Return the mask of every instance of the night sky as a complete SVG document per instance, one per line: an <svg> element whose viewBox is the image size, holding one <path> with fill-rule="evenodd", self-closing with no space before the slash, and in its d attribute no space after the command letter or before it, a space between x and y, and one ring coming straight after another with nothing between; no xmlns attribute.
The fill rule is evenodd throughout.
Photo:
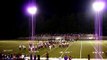
<svg viewBox="0 0 107 60"><path fill-rule="evenodd" d="M94 31L94 17L95 19L91 6L91 4L93 0L36 0L35 2L38 8L38 12L34 19L35 21L35 31L36 33L34 34L41 34L50 33L52 34L57 33L61 34L62 33L93 33ZM23 6L31 0L11 0L11 1L6 0L2 2L0 2L1 3L0 7L1 5L1 11L0 16L1 14L0 21L0 39L15 39L19 37L22 37L29 36L31 31L30 23L31 17L26 15L23 10ZM102 16L103 22L103 35L107 35L107 19L106 15L107 17L107 12L105 11Z"/></svg>

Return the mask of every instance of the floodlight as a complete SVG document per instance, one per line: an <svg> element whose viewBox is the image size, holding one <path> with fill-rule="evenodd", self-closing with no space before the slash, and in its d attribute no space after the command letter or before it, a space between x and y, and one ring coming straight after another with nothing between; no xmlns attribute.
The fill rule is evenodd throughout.
<svg viewBox="0 0 107 60"><path fill-rule="evenodd" d="M37 12L37 7L33 6L28 6L27 8L27 12L32 15L36 14Z"/></svg>
<svg viewBox="0 0 107 60"><path fill-rule="evenodd" d="M98 12L102 11L105 7L105 2L101 1L97 1L93 3L92 6L94 11Z"/></svg>

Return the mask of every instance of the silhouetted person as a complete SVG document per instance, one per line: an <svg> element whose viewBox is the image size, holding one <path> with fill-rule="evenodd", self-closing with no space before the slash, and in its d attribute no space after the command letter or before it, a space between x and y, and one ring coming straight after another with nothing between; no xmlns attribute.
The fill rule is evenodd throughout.
<svg viewBox="0 0 107 60"><path fill-rule="evenodd" d="M64 60L67 60L68 58L68 56L66 54L64 57Z"/></svg>
<svg viewBox="0 0 107 60"><path fill-rule="evenodd" d="M69 60L72 60L72 58L73 57L69 56Z"/></svg>
<svg viewBox="0 0 107 60"><path fill-rule="evenodd" d="M10 53L8 56L8 60L12 60Z"/></svg>
<svg viewBox="0 0 107 60"><path fill-rule="evenodd" d="M13 56L14 55L10 54L10 57L13 58Z"/></svg>
<svg viewBox="0 0 107 60"><path fill-rule="evenodd" d="M40 55L37 55L38 59L36 60L40 60Z"/></svg>
<svg viewBox="0 0 107 60"><path fill-rule="evenodd" d="M47 51L46 56L46 60L49 60L49 53Z"/></svg>
<svg viewBox="0 0 107 60"><path fill-rule="evenodd" d="M105 53L107 57L107 50Z"/></svg>
<svg viewBox="0 0 107 60"><path fill-rule="evenodd" d="M2 60L2 53L0 53L0 60Z"/></svg>
<svg viewBox="0 0 107 60"><path fill-rule="evenodd" d="M32 54L30 54L30 60L34 60L32 58Z"/></svg>
<svg viewBox="0 0 107 60"><path fill-rule="evenodd" d="M36 60L36 55L34 55L34 60Z"/></svg>
<svg viewBox="0 0 107 60"><path fill-rule="evenodd" d="M88 60L90 60L90 55L88 53Z"/></svg>

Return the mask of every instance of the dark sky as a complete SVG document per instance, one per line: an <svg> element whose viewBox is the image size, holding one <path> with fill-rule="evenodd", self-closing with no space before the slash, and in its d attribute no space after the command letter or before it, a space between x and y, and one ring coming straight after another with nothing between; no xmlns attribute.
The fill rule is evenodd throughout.
<svg viewBox="0 0 107 60"><path fill-rule="evenodd" d="M38 7L38 13L35 17L34 20L36 21L35 23L35 27L36 25L35 30L36 34L47 33L54 33L52 34L57 33L93 33L94 31L94 15L92 13L90 8L92 0L36 0L35 2ZM25 15L23 11L23 6L31 0L14 0L16 1L12 0L6 0L2 2L0 2L1 4L1 9L2 7L1 11L0 26L0 39L14 39L19 37L28 36L30 35L31 29L30 23L31 17ZM107 19L106 15L107 17L107 12L104 12L102 19L103 19L103 34L106 35L107 35Z"/></svg>

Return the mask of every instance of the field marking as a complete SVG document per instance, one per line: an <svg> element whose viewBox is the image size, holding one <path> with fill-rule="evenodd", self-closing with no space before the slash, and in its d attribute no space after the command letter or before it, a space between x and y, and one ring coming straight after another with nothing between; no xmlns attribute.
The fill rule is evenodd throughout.
<svg viewBox="0 0 107 60"><path fill-rule="evenodd" d="M91 44L97 53L98 52L100 52L95 48L97 47L95 47ZM104 58L98 53L101 59Z"/></svg>
<svg viewBox="0 0 107 60"><path fill-rule="evenodd" d="M64 52L60 57L62 57L64 54L72 44L70 44L68 48L67 46L67 48Z"/></svg>
<svg viewBox="0 0 107 60"><path fill-rule="evenodd" d="M80 60L82 56L82 42L81 40L81 44L80 53Z"/></svg>
<svg viewBox="0 0 107 60"><path fill-rule="evenodd" d="M96 49L97 48L93 46L91 42L90 43L92 47L93 47L96 52L97 52L99 51ZM102 60L103 58L98 52L98 55L99 55Z"/></svg>

